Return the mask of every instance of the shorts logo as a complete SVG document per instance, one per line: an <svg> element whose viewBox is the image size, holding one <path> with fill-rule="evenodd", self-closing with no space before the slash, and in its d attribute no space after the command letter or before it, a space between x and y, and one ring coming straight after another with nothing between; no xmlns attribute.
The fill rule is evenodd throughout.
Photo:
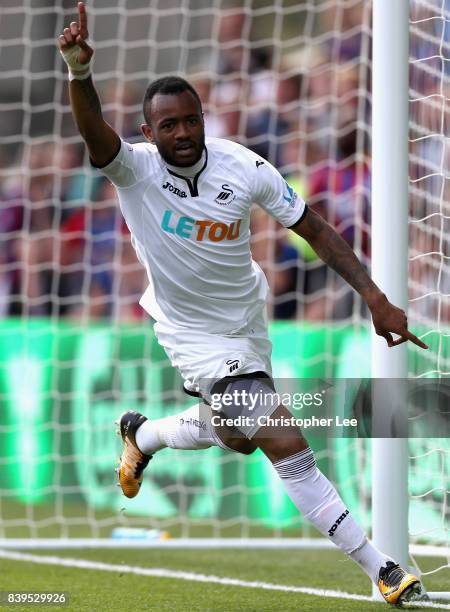
<svg viewBox="0 0 450 612"><path fill-rule="evenodd" d="M238 238L240 231L241 219L235 221L229 225L221 222L215 222L211 220L197 220L191 217L183 216L176 218L172 211L166 210L161 222L161 226L164 231L170 234L175 234L183 238L199 241L208 240L214 242L220 242L226 240L234 240Z"/></svg>
<svg viewBox="0 0 450 612"><path fill-rule="evenodd" d="M229 367L229 372L231 373L236 370L240 367L240 361L237 359L229 359L231 360L227 360L226 363Z"/></svg>
<svg viewBox="0 0 450 612"><path fill-rule="evenodd" d="M166 181L166 183L162 185L163 189L168 189L169 191L182 198L186 198L187 196L186 192L181 190L173 185L168 181Z"/></svg>
<svg viewBox="0 0 450 612"><path fill-rule="evenodd" d="M346 509L346 511L340 515L340 516L328 531L329 536L333 538L334 533L338 527L340 523L344 520L349 513L349 509Z"/></svg>
<svg viewBox="0 0 450 612"><path fill-rule="evenodd" d="M228 184L223 184L222 187L222 191L216 196L215 201L217 204L222 205L227 205L234 201L236 197L233 191ZM233 196L231 199L229 198Z"/></svg>

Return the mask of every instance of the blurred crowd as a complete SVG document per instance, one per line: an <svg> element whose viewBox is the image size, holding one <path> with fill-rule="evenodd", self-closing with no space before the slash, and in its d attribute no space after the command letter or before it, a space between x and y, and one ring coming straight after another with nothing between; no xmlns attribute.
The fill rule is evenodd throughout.
<svg viewBox="0 0 450 612"><path fill-rule="evenodd" d="M322 34L281 54L275 46L250 43L249 13L237 9L217 18L217 54L212 54L210 63L187 75L203 100L207 135L238 140L274 164L301 196L336 228L368 268L370 259L370 47L370 3L358 2L322 12ZM137 303L146 286L145 272L136 259L127 228L120 215L113 186L89 167L83 144L75 137L64 139L53 136L26 141L20 156L21 173L7 168L0 174L0 316L19 315L64 317L138 319L145 315ZM450 116L449 107L442 108L442 98L450 98L446 61L427 70L411 69L412 98L420 101L411 104L411 233L410 237L412 305L418 318L450 318L450 309L443 296L450 294L446 236L450 235L442 225L450 199L447 183L449 152L445 134ZM257 207L252 213L252 255L265 271L272 289L270 312L275 319L339 320L367 314L352 290L331 270L324 265L305 241L284 229ZM106 109L104 116L127 140L139 141L141 117L137 109L143 92L112 83L98 88ZM426 57L433 52L419 28L411 37L412 57ZM439 19L429 21L445 44L439 48L449 50L449 30L441 36ZM420 4L412 18L427 19L424 14ZM77 136L73 124L69 136Z"/></svg>

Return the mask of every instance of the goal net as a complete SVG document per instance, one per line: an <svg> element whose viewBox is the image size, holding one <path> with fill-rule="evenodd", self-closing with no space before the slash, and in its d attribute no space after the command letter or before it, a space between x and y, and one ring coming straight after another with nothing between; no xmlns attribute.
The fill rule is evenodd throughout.
<svg viewBox="0 0 450 612"><path fill-rule="evenodd" d="M3 0L0 10L0 56L3 67L0 109L0 331L0 538L100 538L130 536L158 540L166 531L173 537L299 538L315 535L285 495L271 467L259 452L244 458L215 448L196 452L166 450L155 456L138 498L126 500L115 487L113 465L119 449L112 422L124 409L137 409L156 419L190 406L179 377L156 342L150 322L136 304L147 283L119 213L113 188L91 168L71 116L65 68L55 45L57 35L76 17L76 3L67 1ZM364 264L370 268L371 3L360 0L91 0L88 5L89 27L95 50L94 75L106 119L130 142L140 141L141 99L149 80L171 72L189 78L203 99L207 135L233 139L251 148L277 166L291 185L348 241ZM427 353L410 346L411 377L448 377L450 372L449 332L450 308L448 142L449 103L450 9L444 0L412 0L410 30L410 326L431 347ZM323 265L309 246L256 209L252 217L252 251L273 287L269 307L275 377L293 379L370 377L370 336L367 310L359 297L334 273ZM436 557L420 568L427 574L448 566L448 504L450 453L448 438L410 439L410 543L428 544ZM316 436L309 439L322 470L329 475L366 529L371 524L370 439Z"/></svg>
<svg viewBox="0 0 450 612"><path fill-rule="evenodd" d="M448 378L450 371L449 335L450 329L450 283L449 222L450 218L449 181L450 156L448 122L450 115L450 7L447 2L420 0L411 3L410 18L410 112L409 149L410 153L409 174L410 178L409 261L409 316L423 333L430 347L429 351L410 351L410 372L412 376ZM446 556L438 563L422 570L424 574L430 574L449 564L449 528L450 510L448 506L448 496L450 488L450 451L448 428L444 425L444 438L414 438L410 440L410 518L409 529L412 540L437 542L447 548Z"/></svg>

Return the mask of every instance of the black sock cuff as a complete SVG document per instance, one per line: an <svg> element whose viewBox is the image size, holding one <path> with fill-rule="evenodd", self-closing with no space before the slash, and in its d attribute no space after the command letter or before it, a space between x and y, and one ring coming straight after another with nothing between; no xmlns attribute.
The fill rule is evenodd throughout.
<svg viewBox="0 0 450 612"><path fill-rule="evenodd" d="M316 467L316 461L312 450L310 447L276 462L272 464L281 478L289 478L301 476L304 476Z"/></svg>

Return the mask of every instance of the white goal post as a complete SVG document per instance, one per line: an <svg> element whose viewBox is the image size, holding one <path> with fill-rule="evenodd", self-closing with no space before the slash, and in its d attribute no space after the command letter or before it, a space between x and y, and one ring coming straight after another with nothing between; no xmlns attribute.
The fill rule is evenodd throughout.
<svg viewBox="0 0 450 612"><path fill-rule="evenodd" d="M372 140L372 255L371 266L373 279L383 290L390 301L407 311L408 274L408 120L409 0L373 0ZM408 448L406 439L373 438L372 443L372 509L373 539L376 546L397 560L405 567L408 563L408 499ZM372 377L382 379L404 379L408 376L406 344L389 349L384 338L380 338L372 329ZM384 413L373 418L389 419L390 414ZM387 491L392 493L387 504Z"/></svg>

